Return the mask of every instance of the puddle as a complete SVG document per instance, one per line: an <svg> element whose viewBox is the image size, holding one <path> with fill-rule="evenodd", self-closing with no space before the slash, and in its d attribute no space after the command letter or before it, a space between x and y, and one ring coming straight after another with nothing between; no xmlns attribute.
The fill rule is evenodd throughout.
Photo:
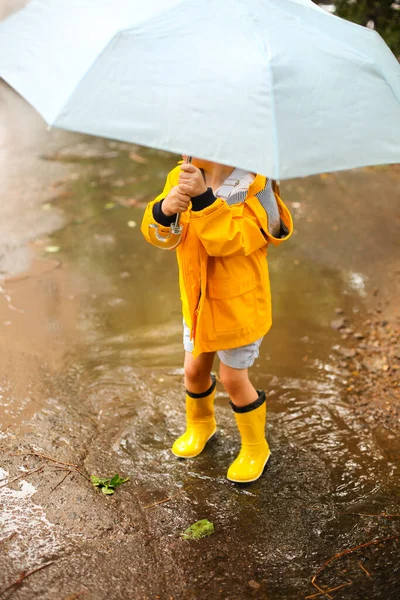
<svg viewBox="0 0 400 600"><path fill-rule="evenodd" d="M0 382L0 419L15 427L43 409L49 372L78 380L81 394L68 400L79 414L79 401L92 414L100 430L91 444L90 462L106 469L117 463L121 473L131 476L134 501L143 507L179 492L177 498L146 514L150 530L185 581L184 598L227 597L254 597L254 588L243 587L249 579L260 583L262 596L286 600L312 594L311 575L340 550L397 533L396 521L380 517L381 513L399 514L399 482L398 443L386 444L354 413L346 397L347 380L335 357L341 335L329 327L338 306L347 314L361 315L372 275L368 267L360 269L361 257L349 266L345 249L331 250L335 242L329 238L320 254L306 236L298 234L285 246L269 253L275 324L261 346L260 356L251 372L257 389L265 389L268 399L268 437L272 452L271 462L262 478L249 487L232 486L224 477L240 443L226 396L219 386L217 398L218 435L196 461L178 461L168 450L183 429L182 330L175 254L154 249L144 241L139 230L145 203L158 192L174 159L168 154L101 140L86 139L47 154L46 161L77 165L77 174L61 183L49 210L64 211L65 224L49 241L57 249L56 263L49 262L44 243L37 250L42 263L32 276L2 283L0 333L19 357L20 384L11 390L6 378ZM340 584L349 576L355 584L336 593L334 598L396 598L397 543L386 543L337 563L320 577L325 586ZM35 488L26 482L19 482L20 491L2 488L4 534L19 531L8 551L25 556L26 564L59 545L56 530L32 500ZM219 537L208 546L213 576L208 578L201 549L186 561L184 552L163 542L201 517L215 521ZM321 180L314 178L299 191L293 182L282 185L302 227L312 228L304 211L304 194L321 194ZM369 579L356 563L363 555L375 579ZM349 184L368 176L361 172L349 176ZM196 561L202 559L202 572L196 575ZM197 593L191 587L192 576L197 578ZM31 540L27 548L18 545L27 537ZM25 384L24 371L32 382L33 388Z"/></svg>

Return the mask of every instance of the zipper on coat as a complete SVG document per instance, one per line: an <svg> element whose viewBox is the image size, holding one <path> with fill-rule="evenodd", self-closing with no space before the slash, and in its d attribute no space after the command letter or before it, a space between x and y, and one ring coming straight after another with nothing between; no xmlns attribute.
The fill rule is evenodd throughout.
<svg viewBox="0 0 400 600"><path fill-rule="evenodd" d="M201 292L200 292L196 307L195 311L194 312L192 328L191 335L191 339L194 340L195 335L196 331L197 321L199 311L199 307L201 296Z"/></svg>

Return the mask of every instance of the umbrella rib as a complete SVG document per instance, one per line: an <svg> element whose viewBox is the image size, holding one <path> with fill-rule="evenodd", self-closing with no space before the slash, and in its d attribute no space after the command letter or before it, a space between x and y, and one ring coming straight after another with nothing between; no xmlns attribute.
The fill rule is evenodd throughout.
<svg viewBox="0 0 400 600"><path fill-rule="evenodd" d="M280 165L279 142L277 128L276 108L274 92L274 85L273 87L274 80L272 67L271 60L271 52L270 47L268 41L266 41L268 53L268 69L270 77L271 93L272 124L273 147L274 151L274 159L276 170L276 174L275 179L280 180Z"/></svg>
<svg viewBox="0 0 400 600"><path fill-rule="evenodd" d="M267 39L265 39L265 43L256 30L250 27L256 42L260 49L263 57L266 51L268 55L267 58L269 78L270 79L271 93L272 131L273 145L274 163L272 171L276 171L273 176L274 179L279 180L280 178L280 163L279 142L277 130L276 108L273 85L274 78L271 63L271 58L272 54L270 46ZM255 26L257 20L253 19ZM249 12L248 16L251 18Z"/></svg>
<svg viewBox="0 0 400 600"><path fill-rule="evenodd" d="M92 61L70 93L58 112L55 118L52 122L49 122L49 125L54 125L57 121L58 117L62 114L75 92L78 88L80 84L84 79L94 65L101 57L104 53L114 41L117 38L121 36L125 33L129 31L133 31L136 27L140 27L142 23L137 24L121 29L115 32L112 36L106 43L102 49L101 52L97 53L93 61ZM182 4L185 0L179 0L174 6L173 8L169 7L168 9L161 11L149 19L145 19L145 21L150 21L154 18L158 18L162 14L166 13L174 9L178 6Z"/></svg>
<svg viewBox="0 0 400 600"><path fill-rule="evenodd" d="M375 63L367 56L361 52L357 51L353 46L345 43L334 36L320 31L319 33L330 40L352 52L353 54L375 66ZM345 20L337 16L329 14L321 9L323 17L339 19L345 23L350 28L352 27L360 29L367 32L367 35L379 35L375 30L371 30L353 22ZM313 33L313 29L310 26L301 16L292 14L283 7L279 5L274 4L274 8L278 11L301 22L309 32ZM314 9L305 5L301 5L308 10L312 10L314 13Z"/></svg>
<svg viewBox="0 0 400 600"><path fill-rule="evenodd" d="M143 22L149 23L154 19L158 18L162 15L171 11L173 11L182 4L188 0L178 0L172 7L170 6L160 11L148 18L141 22L136 23L133 25L122 28L118 31L118 35L123 34L129 31L133 31L135 28L143 26ZM208 0L209 2L213 0Z"/></svg>

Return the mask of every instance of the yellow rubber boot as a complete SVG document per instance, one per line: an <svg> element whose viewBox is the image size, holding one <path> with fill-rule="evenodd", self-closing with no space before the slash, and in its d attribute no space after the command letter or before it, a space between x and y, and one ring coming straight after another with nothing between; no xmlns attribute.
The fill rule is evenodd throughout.
<svg viewBox="0 0 400 600"><path fill-rule="evenodd" d="M172 447L173 454L179 457L190 458L197 456L202 452L207 442L215 433L217 429L214 414L214 401L216 381L215 375L211 374L212 384L210 388L205 392L201 394L192 393L186 390L186 430L184 434L175 441Z"/></svg>
<svg viewBox="0 0 400 600"><path fill-rule="evenodd" d="M252 482L258 479L262 474L270 455L270 450L265 437L266 411L266 401L265 392L259 392L259 398L249 405L242 407L238 407L231 402L230 404L234 411L237 424L241 437L242 443L240 452L238 456L229 468L227 474L227 478L231 481L238 483L245 483Z"/></svg>

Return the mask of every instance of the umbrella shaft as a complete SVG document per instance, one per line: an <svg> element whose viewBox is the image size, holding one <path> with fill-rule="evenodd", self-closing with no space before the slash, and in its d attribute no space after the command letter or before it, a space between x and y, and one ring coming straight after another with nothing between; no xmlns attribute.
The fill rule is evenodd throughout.
<svg viewBox="0 0 400 600"><path fill-rule="evenodd" d="M176 219L175 222L175 227L177 227L179 226L181 213L177 213ZM187 163L191 163L192 161L192 156L188 156L186 162Z"/></svg>

